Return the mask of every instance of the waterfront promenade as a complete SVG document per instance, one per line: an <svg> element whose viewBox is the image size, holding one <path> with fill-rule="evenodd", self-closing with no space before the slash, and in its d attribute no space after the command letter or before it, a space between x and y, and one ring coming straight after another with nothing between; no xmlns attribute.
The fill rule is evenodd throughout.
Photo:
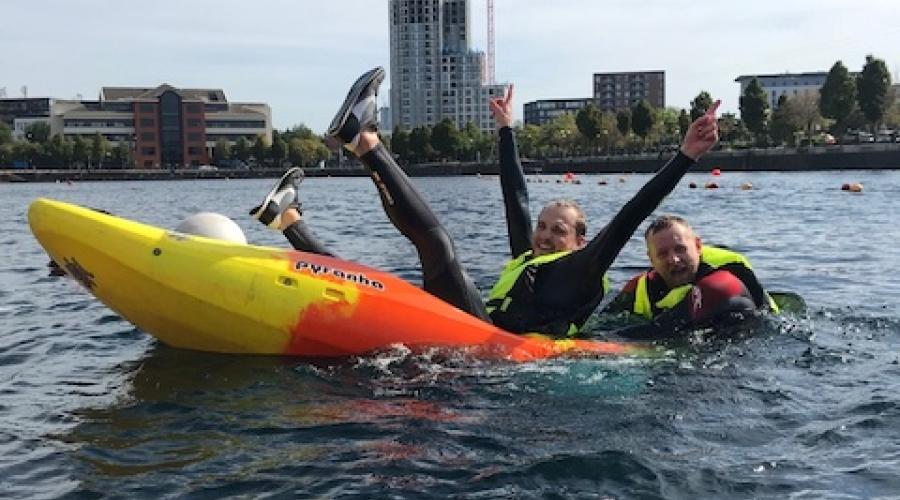
<svg viewBox="0 0 900 500"><path fill-rule="evenodd" d="M814 147L723 150L711 152L702 159L699 168L718 168L724 171L801 171L824 170L900 170L900 143L878 143L872 144L819 146ZM50 182L114 180L159 180L265 178L279 176L287 165L281 168L228 169L209 170L183 169L0 169L0 182ZM656 171L672 152L611 156L577 157L536 160L523 159L523 166L527 174L592 173L606 174L623 173L648 173ZM476 175L494 175L500 173L497 163L445 161L405 166L405 170L412 176ZM369 175L356 160L345 159L340 163L335 161L323 168L306 168L306 175L313 177L348 177Z"/></svg>

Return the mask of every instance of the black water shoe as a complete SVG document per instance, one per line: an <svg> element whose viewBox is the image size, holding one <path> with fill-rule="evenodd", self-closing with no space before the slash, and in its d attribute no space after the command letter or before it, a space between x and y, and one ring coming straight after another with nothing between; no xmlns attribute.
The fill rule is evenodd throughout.
<svg viewBox="0 0 900 500"><path fill-rule="evenodd" d="M359 140L359 132L366 130L377 131L377 104L376 100L378 89L385 76L385 70L381 67L377 67L361 75L350 89L345 100L330 124L326 135L325 142L331 149L336 150L342 146L351 151L355 150Z"/></svg>
<svg viewBox="0 0 900 500"><path fill-rule="evenodd" d="M250 215L272 229L280 231L281 217L285 210L292 207L300 211L301 204L298 199L298 188L304 177L304 171L298 167L293 167L286 171L276 184L268 193L262 203L250 210Z"/></svg>

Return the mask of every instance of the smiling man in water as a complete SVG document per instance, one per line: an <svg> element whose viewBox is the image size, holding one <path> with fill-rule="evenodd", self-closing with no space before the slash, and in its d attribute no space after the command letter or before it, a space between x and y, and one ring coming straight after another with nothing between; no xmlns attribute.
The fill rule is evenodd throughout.
<svg viewBox="0 0 900 500"><path fill-rule="evenodd" d="M651 321L649 325L621 331L624 336L647 338L671 336L681 331L714 324L722 319L743 317L768 308L777 313L778 307L758 281L747 258L736 252L704 244L682 217L667 215L657 219L650 224L645 233L647 252L652 268L632 278L608 308L608 312L626 311Z"/></svg>

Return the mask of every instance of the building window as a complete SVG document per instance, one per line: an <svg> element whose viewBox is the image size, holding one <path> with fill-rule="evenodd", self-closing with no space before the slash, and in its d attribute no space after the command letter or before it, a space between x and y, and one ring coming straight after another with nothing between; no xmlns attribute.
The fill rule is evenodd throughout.
<svg viewBox="0 0 900 500"><path fill-rule="evenodd" d="M143 147L141 150L141 154L146 156L155 155L156 153L155 147Z"/></svg>
<svg viewBox="0 0 900 500"><path fill-rule="evenodd" d="M201 133L192 132L187 134L187 140L191 142L194 142L201 141Z"/></svg>
<svg viewBox="0 0 900 500"><path fill-rule="evenodd" d="M151 127L155 125L155 120L152 118L141 118L140 123L141 127Z"/></svg>
<svg viewBox="0 0 900 500"><path fill-rule="evenodd" d="M153 104L147 103L141 103L138 109L142 112L153 112L155 111L155 107Z"/></svg>
<svg viewBox="0 0 900 500"><path fill-rule="evenodd" d="M188 154L191 155L200 155L202 150L202 148L196 147L188 147Z"/></svg>
<svg viewBox="0 0 900 500"><path fill-rule="evenodd" d="M153 132L145 132L141 133L141 140L144 141L155 141L156 139L156 134Z"/></svg>

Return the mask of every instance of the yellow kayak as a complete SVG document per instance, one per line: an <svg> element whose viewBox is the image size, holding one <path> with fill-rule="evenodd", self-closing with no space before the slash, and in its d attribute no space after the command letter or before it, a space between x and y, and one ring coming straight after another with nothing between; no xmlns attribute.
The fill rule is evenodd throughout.
<svg viewBox="0 0 900 500"><path fill-rule="evenodd" d="M478 355L524 361L571 353L608 355L637 354L647 350L638 344L582 340L554 341L538 335L514 335L461 311L389 273L338 259L290 250L234 243L185 234L105 214L72 204L40 198L32 203L27 214L32 232L54 261L102 302L142 330L173 347L212 352L328 357L364 354L401 343L414 349L430 347L465 347Z"/></svg>

